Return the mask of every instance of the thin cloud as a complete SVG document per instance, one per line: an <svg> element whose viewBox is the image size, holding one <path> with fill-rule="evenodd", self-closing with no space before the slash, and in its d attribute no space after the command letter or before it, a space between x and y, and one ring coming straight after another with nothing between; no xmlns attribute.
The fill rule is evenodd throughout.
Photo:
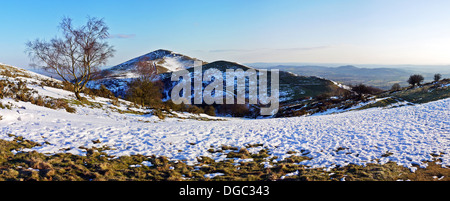
<svg viewBox="0 0 450 201"><path fill-rule="evenodd" d="M117 38L120 39L126 39L133 38L137 35L133 34L113 34L108 37L111 39Z"/></svg>

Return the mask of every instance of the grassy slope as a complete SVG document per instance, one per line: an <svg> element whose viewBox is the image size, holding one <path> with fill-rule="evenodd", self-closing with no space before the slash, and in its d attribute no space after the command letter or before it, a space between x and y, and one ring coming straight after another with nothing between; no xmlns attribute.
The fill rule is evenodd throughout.
<svg viewBox="0 0 450 201"><path fill-rule="evenodd" d="M379 101L365 106L358 109L365 109L375 107L385 107L394 104L402 102L408 102L408 104L420 104L438 100L448 98L450 97L450 86L443 87L450 83L450 79L445 79L435 83L427 83L422 86L413 88L403 88L402 90L394 92L387 92L377 95L377 98L386 98Z"/></svg>
<svg viewBox="0 0 450 201"><path fill-rule="evenodd" d="M394 181L399 180L440 181L450 181L450 169L441 167L430 161L427 169L419 169L413 174L406 168L391 162L383 165L369 164L367 166L349 165L345 167L339 167L326 171L322 168L310 169L297 163L308 158L304 156L298 156L294 155L277 163L269 162L271 166L265 167L261 162L267 162L267 150L263 149L257 154L250 154L246 148L224 147L219 150L210 150L227 154L228 160L217 162L207 157L202 157L199 164L192 166L187 165L181 161L170 161L165 157L135 155L113 158L102 152L107 147L100 149L86 149L86 156L81 156L69 154L62 154L46 155L36 152L19 152L24 148L29 148L40 145L19 137L11 136L15 138L11 141L0 140L0 181L104 181L108 180L129 181L197 181L222 180L233 181L262 181L285 180L312 181L336 181L340 180L353 181ZM204 177L204 174L221 173L224 174L211 178ZM235 164L237 159L253 159L246 162ZM143 161L151 162L151 166L142 165ZM18 153L12 153L14 149Z"/></svg>
<svg viewBox="0 0 450 201"><path fill-rule="evenodd" d="M362 99L356 95L345 97L340 96L334 99L327 97L320 99L305 100L300 102L294 102L291 104L282 105L282 108L278 114L278 117L282 117L299 116L307 114L313 114L317 112L325 112L329 110L337 109L337 112L341 112L353 110L359 110L377 107L397 107L407 105L420 104L443 99L450 97L450 79L445 79L435 83L427 83L419 87L412 88L410 87L406 87L398 91L392 92L393 91L388 91L375 95L366 96ZM357 107L358 103L364 106ZM352 107L356 107L357 108L352 109Z"/></svg>

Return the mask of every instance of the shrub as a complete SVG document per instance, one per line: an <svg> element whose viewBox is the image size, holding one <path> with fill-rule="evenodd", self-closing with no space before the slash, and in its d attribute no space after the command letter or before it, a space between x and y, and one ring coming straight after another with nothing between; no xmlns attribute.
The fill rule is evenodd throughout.
<svg viewBox="0 0 450 201"><path fill-rule="evenodd" d="M156 83L146 80L137 79L130 83L129 83L128 87L129 87L126 93L126 97L129 101L133 102L138 105L155 108L158 108L162 106L162 95L161 91L162 89L162 85L158 82L154 82Z"/></svg>
<svg viewBox="0 0 450 201"><path fill-rule="evenodd" d="M181 104L177 104L173 103L173 101L172 100L168 100L167 102L166 100L164 107L166 108L164 109L169 109L175 111L181 111ZM184 107L184 104L183 105Z"/></svg>
<svg viewBox="0 0 450 201"><path fill-rule="evenodd" d="M373 94L371 95L377 94L382 92L384 91L375 87L367 86L363 84L358 84L360 85L353 86L352 89L355 92L360 96L362 96L364 94Z"/></svg>
<svg viewBox="0 0 450 201"><path fill-rule="evenodd" d="M44 79L46 80L41 80L40 85L42 87L46 86L60 89L64 89L64 87L69 87L67 88L73 89L73 86L71 83L67 82L64 81L61 85L60 83L49 79ZM69 90L67 89L66 89L64 90ZM70 83L70 87L69 85ZM70 88L71 86L72 88Z"/></svg>
<svg viewBox="0 0 450 201"><path fill-rule="evenodd" d="M45 102L43 98L41 97L43 96L38 96L37 98L33 98L31 99L31 103L39 106L44 106L44 102Z"/></svg>
<svg viewBox="0 0 450 201"><path fill-rule="evenodd" d="M67 102L63 99L55 99L57 100L53 101L53 107L56 108L65 108L69 107Z"/></svg>
<svg viewBox="0 0 450 201"><path fill-rule="evenodd" d="M434 81L436 82L440 80L441 78L441 74L435 74L434 77Z"/></svg>
<svg viewBox="0 0 450 201"><path fill-rule="evenodd" d="M247 105L243 104L223 104L225 105L220 105L219 112L219 113L227 115L230 115L234 117L242 117L251 116L252 114L252 113Z"/></svg>
<svg viewBox="0 0 450 201"><path fill-rule="evenodd" d="M74 89L74 87L72 83L64 81L63 84L63 89L69 91L73 91Z"/></svg>
<svg viewBox="0 0 450 201"><path fill-rule="evenodd" d="M6 81L0 80L0 99L3 99L4 97L4 92L3 92L6 85Z"/></svg>
<svg viewBox="0 0 450 201"><path fill-rule="evenodd" d="M111 101L112 99L111 104L118 107L120 106L120 103L117 97L111 98Z"/></svg>
<svg viewBox="0 0 450 201"><path fill-rule="evenodd" d="M201 108L194 105L190 105L187 110L187 112L195 114L197 114L197 115L201 113L204 113L204 110Z"/></svg>
<svg viewBox="0 0 450 201"><path fill-rule="evenodd" d="M3 75L7 77L14 77L12 78L16 77L16 76L12 74L9 70L5 69L5 70L1 72L1 75Z"/></svg>
<svg viewBox="0 0 450 201"><path fill-rule="evenodd" d="M76 109L72 107L68 106L65 108L67 112L71 113L75 113L76 111Z"/></svg>
<svg viewBox="0 0 450 201"><path fill-rule="evenodd" d="M158 109L154 109L153 111L153 115L157 116L159 119L165 119L165 115L163 114L162 110Z"/></svg>
<svg viewBox="0 0 450 201"><path fill-rule="evenodd" d="M315 97L317 98L315 99L320 100L325 100L330 98L330 95L328 94L321 94Z"/></svg>
<svg viewBox="0 0 450 201"><path fill-rule="evenodd" d="M102 97L111 99L116 97L115 96L114 93L110 91L110 90L106 88L106 86L102 84L100 88L101 89L95 90L93 90L95 96L96 95Z"/></svg>
<svg viewBox="0 0 450 201"><path fill-rule="evenodd" d="M401 90L401 87L399 83L396 83L392 85L391 90L392 91L397 91Z"/></svg>
<svg viewBox="0 0 450 201"><path fill-rule="evenodd" d="M206 107L205 110L205 114L209 115L210 116L216 116L215 109L213 106L210 105Z"/></svg>

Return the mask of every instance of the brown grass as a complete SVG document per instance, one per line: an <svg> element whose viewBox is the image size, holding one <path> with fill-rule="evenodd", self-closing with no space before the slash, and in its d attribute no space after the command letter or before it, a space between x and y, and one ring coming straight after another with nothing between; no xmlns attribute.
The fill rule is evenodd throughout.
<svg viewBox="0 0 450 201"><path fill-rule="evenodd" d="M137 155L114 158L104 153L109 147L93 148L80 148L86 150L86 156L81 156L64 153L60 153L52 155L46 155L36 152L21 152L20 150L40 145L20 137L11 135L15 139L11 141L0 140L0 180L15 181L145 181L181 181L192 180L207 181L211 180L226 181L261 181L284 180L307 181L338 181L344 179L348 181L393 181L400 180L423 181L450 181L450 169L442 167L434 162L430 162L426 169L419 168L414 174L407 168L398 165L394 163L388 163L383 165L375 164L369 164L365 166L351 165L336 168L326 171L322 168L309 168L297 163L309 159L308 157L293 155L281 161L274 162L275 157L270 157L268 149L261 149L257 154L252 154L244 147L240 148L227 146L222 147L226 149L215 150L215 153L227 154L228 159L223 161L217 161L205 156L198 158L198 164L190 166L182 161L170 161L167 157L147 156ZM225 174L211 178L205 178L204 174L219 173ZM252 159L245 162L235 163L238 158ZM143 160L154 164L150 167L142 165ZM262 162L268 162L272 167L265 167ZM12 149L18 151L16 154L12 153ZM299 174L288 175L295 172Z"/></svg>

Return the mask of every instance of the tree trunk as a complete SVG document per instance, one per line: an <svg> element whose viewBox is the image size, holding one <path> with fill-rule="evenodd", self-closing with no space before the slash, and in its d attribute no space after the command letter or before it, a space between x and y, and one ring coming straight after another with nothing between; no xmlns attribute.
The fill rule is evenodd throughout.
<svg viewBox="0 0 450 201"><path fill-rule="evenodd" d="M80 91L79 88L75 86L74 87L74 92L77 99L77 100L81 101L82 100L82 96L81 98L80 93L81 89Z"/></svg>
<svg viewBox="0 0 450 201"><path fill-rule="evenodd" d="M81 97L79 93L80 92L75 92L75 97L76 95L77 100L81 101Z"/></svg>

